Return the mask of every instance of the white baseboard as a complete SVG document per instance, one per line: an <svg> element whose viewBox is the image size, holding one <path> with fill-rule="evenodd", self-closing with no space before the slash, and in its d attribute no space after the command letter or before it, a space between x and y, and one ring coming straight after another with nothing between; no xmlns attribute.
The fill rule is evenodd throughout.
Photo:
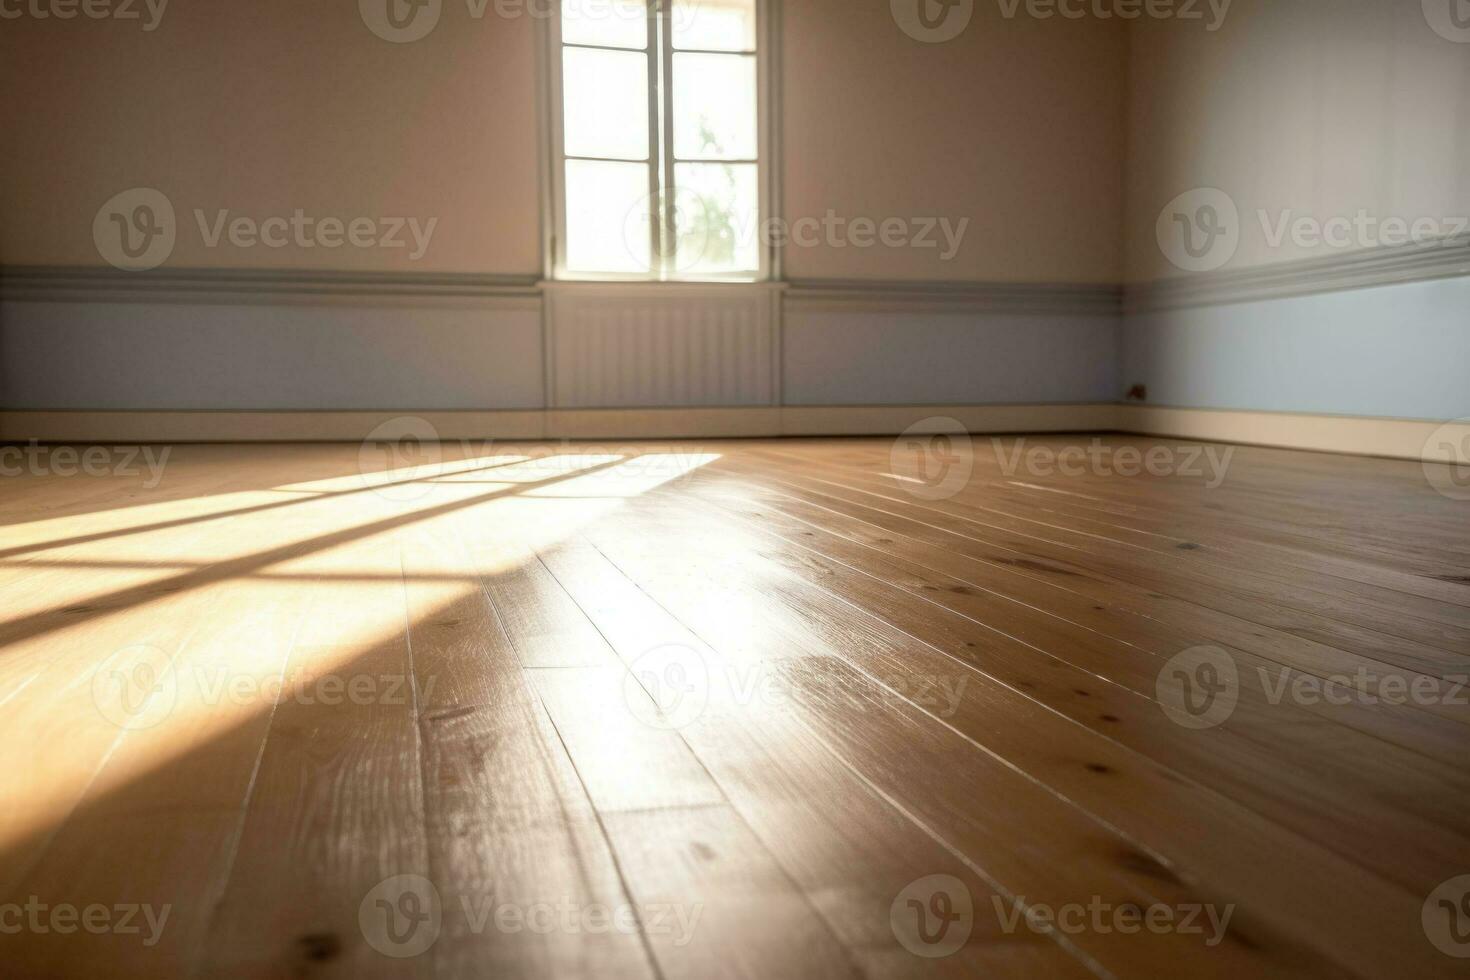
<svg viewBox="0 0 1470 980"><path fill-rule="evenodd" d="M1102 404L1052 405L779 407L450 412L140 412L0 411L0 441L119 443L148 442L278 442L360 441L389 420L407 417L425 420L442 439L544 440L553 439L749 438L802 436L895 435L927 419L952 418L976 432L1103 431L1113 427L1114 405Z"/></svg>
<svg viewBox="0 0 1470 980"><path fill-rule="evenodd" d="M1116 429L1132 433L1345 454L1443 462L1470 462L1463 458L1470 441L1470 423L1351 416L1115 405Z"/></svg>
<svg viewBox="0 0 1470 980"><path fill-rule="evenodd" d="M1107 431L1114 428L1115 405L1103 403L1054 404L996 405L786 407L782 409L783 435L796 436L895 435L926 420L937 419L954 419L972 433L1029 433Z"/></svg>
<svg viewBox="0 0 1470 980"><path fill-rule="evenodd" d="M422 419L443 439L556 440L751 438L894 435L931 419L954 419L973 433L1120 432L1334 453L1470 464L1470 422L1458 422L1086 403L1082 404L785 407L443 412L172 412L0 411L0 442L116 443L360 441L388 421L405 418Z"/></svg>

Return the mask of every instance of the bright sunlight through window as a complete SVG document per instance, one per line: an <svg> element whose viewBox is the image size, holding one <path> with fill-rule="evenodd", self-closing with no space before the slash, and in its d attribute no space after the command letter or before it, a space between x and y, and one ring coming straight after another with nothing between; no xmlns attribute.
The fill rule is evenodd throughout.
<svg viewBox="0 0 1470 980"><path fill-rule="evenodd" d="M556 252L558 272L565 277L660 279L753 279L762 277L759 79L756 0L562 0L557 38L560 118L556 133L558 174Z"/></svg>

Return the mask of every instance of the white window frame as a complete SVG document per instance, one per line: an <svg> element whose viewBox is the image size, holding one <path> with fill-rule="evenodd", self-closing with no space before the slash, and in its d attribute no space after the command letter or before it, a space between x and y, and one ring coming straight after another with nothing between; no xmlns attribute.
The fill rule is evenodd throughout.
<svg viewBox="0 0 1470 980"><path fill-rule="evenodd" d="M550 16L542 20L544 37L541 78L544 172L542 210L543 265L552 280L606 282L765 282L780 278L780 248L763 233L777 213L778 195L775 136L778 126L772 107L779 104L774 66L777 55L776 21L778 0L756 0L756 49L754 55L757 71L757 146L758 222L753 232L758 236L758 268L727 273L682 273L670 267L674 256L663 254L659 240L672 234L673 216L668 206L651 223L652 270L648 273L596 273L568 270L566 259L566 207L561 10L560 0L549 0ZM665 80L671 77L674 51L669 22L673 0L648 0L651 16L661 17L663 29L651 32L649 48L650 201L662 201L660 174L674 191L673 174L676 161L671 134L663 132L665 125L671 125L673 92ZM717 51L708 53L741 56L741 52ZM720 161L749 164L749 160Z"/></svg>

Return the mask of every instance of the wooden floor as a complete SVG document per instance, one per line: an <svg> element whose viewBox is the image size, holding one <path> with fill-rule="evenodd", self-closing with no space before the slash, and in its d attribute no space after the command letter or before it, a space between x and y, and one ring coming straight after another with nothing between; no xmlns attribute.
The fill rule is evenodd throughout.
<svg viewBox="0 0 1470 980"><path fill-rule="evenodd" d="M927 447L889 440L442 446L393 469L378 446L174 446L156 488L147 474L0 478L0 965L4 977L1042 977L1465 976L1469 940L1470 841L1470 504L1436 493L1419 464L1240 447L1221 481L1185 446L1166 474L1117 475L1118 449L1176 448L1173 442L1107 436L1103 463L1058 472L1028 453L1091 445L1088 435Z"/></svg>

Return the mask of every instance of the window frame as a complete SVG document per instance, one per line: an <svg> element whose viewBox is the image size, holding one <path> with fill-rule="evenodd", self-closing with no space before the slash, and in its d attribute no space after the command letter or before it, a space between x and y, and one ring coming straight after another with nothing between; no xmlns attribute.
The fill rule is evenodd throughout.
<svg viewBox="0 0 1470 980"><path fill-rule="evenodd" d="M671 22L674 0L648 0L651 21L658 17L660 30L650 29L646 52L579 43L563 44L560 0L548 0L549 15L541 20L543 34L541 82L544 170L542 210L543 265L550 280L566 281L657 283L661 282L764 283L780 276L780 248L762 233L777 212L778 195L775 140L777 128L773 107L778 105L773 67L776 48L774 24L777 0L755 0L756 46L753 52L674 49ZM649 99L649 200L662 202L665 184L676 193L675 166L687 162L755 163L758 201L756 225L758 268L727 272L681 272L673 267L674 256L661 254L660 243L673 233L673 211L665 205L650 224L651 270L647 273L588 272L567 268L566 160L618 161L612 157L568 156L565 149L562 53L565 47L644 53L648 55ZM756 160L686 161L676 158L672 133L674 88L664 81L673 77L674 54L703 53L753 58L756 66Z"/></svg>

